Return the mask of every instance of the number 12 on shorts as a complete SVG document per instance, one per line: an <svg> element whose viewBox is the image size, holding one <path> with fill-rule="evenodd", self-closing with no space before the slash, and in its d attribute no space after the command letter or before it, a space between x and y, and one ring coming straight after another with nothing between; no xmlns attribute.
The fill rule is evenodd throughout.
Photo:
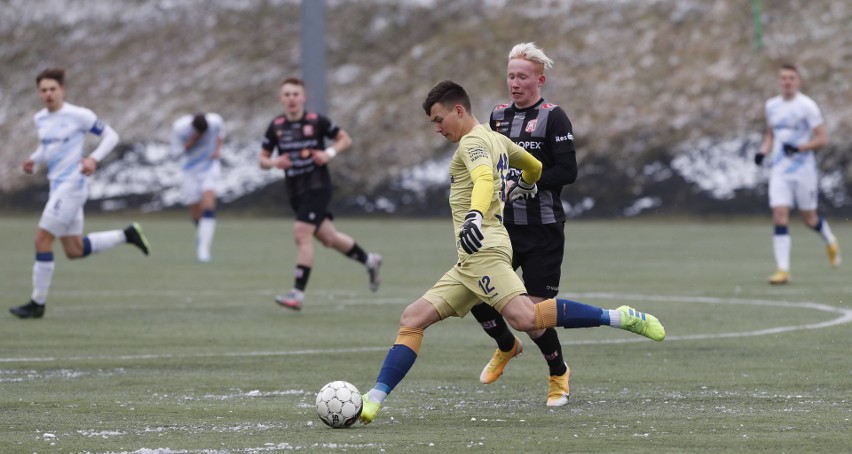
<svg viewBox="0 0 852 454"><path fill-rule="evenodd" d="M495 289L491 284L491 279L490 277L486 275L481 278L479 282L479 286L486 295L488 295L492 293Z"/></svg>

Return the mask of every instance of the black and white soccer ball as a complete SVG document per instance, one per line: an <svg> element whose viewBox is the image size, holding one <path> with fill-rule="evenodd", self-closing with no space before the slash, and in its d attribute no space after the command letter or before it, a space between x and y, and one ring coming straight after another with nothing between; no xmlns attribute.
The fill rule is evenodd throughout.
<svg viewBox="0 0 852 454"><path fill-rule="evenodd" d="M327 425L333 428L345 428L350 426L357 421L362 411L363 406L361 394L355 386L345 381L334 381L325 385L319 392L316 399L316 407L319 418Z"/></svg>

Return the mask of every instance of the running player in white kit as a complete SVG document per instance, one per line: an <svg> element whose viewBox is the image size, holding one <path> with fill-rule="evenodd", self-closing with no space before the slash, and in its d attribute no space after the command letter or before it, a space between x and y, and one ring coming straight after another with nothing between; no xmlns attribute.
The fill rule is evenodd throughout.
<svg viewBox="0 0 852 454"><path fill-rule="evenodd" d="M50 183L50 195L39 222L35 240L36 256L32 274L33 290L30 302L10 309L11 313L21 318L41 318L44 314L46 300L54 269L53 242L58 237L68 258L75 259L113 248L120 243L131 243L148 255L149 245L139 225L135 222L123 230L114 230L91 233L83 237L84 216L83 207L87 198L87 178L93 174L99 162L115 147L119 140L118 134L109 126L102 122L91 110L64 102L64 69L52 68L41 72L36 78L38 94L46 107L35 114L34 119L40 143L39 147L23 164L23 170L30 175L38 164L47 164L47 176ZM87 133L101 137L100 143L92 153L84 157L83 148Z"/></svg>
<svg viewBox="0 0 852 454"><path fill-rule="evenodd" d="M196 252L198 261L205 263L211 261L210 247L214 236L216 223L215 215L217 191L221 172L220 163L220 151L225 138L224 121L220 115L215 113L201 113L194 115L186 115L173 122L171 145L173 155L182 157L184 203L190 207L190 214L197 227L196 236Z"/></svg>
<svg viewBox="0 0 852 454"><path fill-rule="evenodd" d="M826 220L817 214L818 196L818 172L814 151L828 143L828 132L821 113L816 103L809 97L799 92L801 78L796 67L786 63L779 68L778 81L781 94L771 98L765 104L767 127L764 139L759 153L754 156L756 164L761 165L765 157L770 156L771 174L769 184L769 204L772 210L774 226L773 248L777 267L776 271L769 279L770 284L787 284L791 279L790 268L791 239L788 229L790 208L797 207L804 223L815 230L826 243L830 265L837 268L841 261L839 245Z"/></svg>

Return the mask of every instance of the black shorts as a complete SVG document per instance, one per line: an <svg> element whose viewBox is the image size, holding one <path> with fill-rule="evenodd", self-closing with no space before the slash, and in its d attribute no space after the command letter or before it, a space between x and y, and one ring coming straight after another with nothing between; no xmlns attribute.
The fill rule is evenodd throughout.
<svg viewBox="0 0 852 454"><path fill-rule="evenodd" d="M558 294L561 275L561 268L563 260L565 239L564 234L564 222L551 224L537 225L517 225L509 224L505 225L510 237L513 250L513 269L521 268L524 282L529 295L545 298L553 298Z"/></svg>
<svg viewBox="0 0 852 454"><path fill-rule="evenodd" d="M328 210L332 195L331 188L323 188L325 189L310 190L294 196L290 196L290 204L296 216L297 220L315 225L318 228L323 221L327 218L331 220L333 216Z"/></svg>

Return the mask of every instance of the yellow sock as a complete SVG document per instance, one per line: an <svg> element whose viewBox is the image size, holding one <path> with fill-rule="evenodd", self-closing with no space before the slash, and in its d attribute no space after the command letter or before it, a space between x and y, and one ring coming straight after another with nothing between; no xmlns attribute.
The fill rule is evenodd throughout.
<svg viewBox="0 0 852 454"><path fill-rule="evenodd" d="M402 326L401 326L398 332L398 336L394 344L398 344L405 345L417 354L419 354L419 350L421 345L424 333L424 329Z"/></svg>
<svg viewBox="0 0 852 454"><path fill-rule="evenodd" d="M535 329L544 329L558 326L557 325L557 311L555 299L552 298L536 304L534 308L535 320Z"/></svg>

